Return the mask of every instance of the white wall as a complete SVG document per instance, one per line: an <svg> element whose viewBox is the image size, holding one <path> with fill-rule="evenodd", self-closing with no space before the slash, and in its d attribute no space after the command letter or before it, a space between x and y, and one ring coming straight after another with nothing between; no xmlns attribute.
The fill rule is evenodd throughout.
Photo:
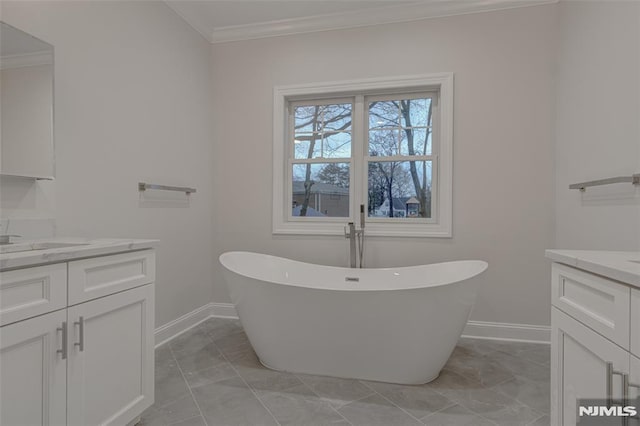
<svg viewBox="0 0 640 426"><path fill-rule="evenodd" d="M409 265L459 259L485 259L491 267L479 281L480 291L472 320L538 324L549 324L549 267L543 252L553 244L553 139L554 71L557 5L552 5L388 25L213 45L214 131L214 228L215 254L237 249L265 252L306 261L335 265L348 265L347 241L339 237L288 237L271 235L272 88L278 85L448 71L455 72L454 162L454 239L433 239L369 238L366 249L367 266ZM229 301L217 262L214 275L214 301Z"/></svg>
<svg viewBox="0 0 640 426"><path fill-rule="evenodd" d="M629 176L640 171L640 2L616 2L562 1L559 5L558 89L557 94L556 169L556 247L561 248L625 250L640 250L640 188L627 184L621 184L589 189L584 194L567 188L572 183L617 176Z"/></svg>
<svg viewBox="0 0 640 426"><path fill-rule="evenodd" d="M210 45L162 2L10 2L2 1L2 20L55 45L55 131L57 178L54 182L35 182L2 178L2 217L14 219L55 217L59 236L146 238L159 238L156 298L156 326L161 325L211 301L212 263L212 205L210 54ZM150 193L141 198L136 187L139 181L197 187L188 204L183 195Z"/></svg>

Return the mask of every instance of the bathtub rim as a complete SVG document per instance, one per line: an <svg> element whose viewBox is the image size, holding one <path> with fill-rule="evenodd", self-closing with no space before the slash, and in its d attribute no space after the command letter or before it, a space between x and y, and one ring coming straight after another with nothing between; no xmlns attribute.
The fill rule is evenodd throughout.
<svg viewBox="0 0 640 426"><path fill-rule="evenodd" d="M404 291L444 286L467 281L485 272L488 267L488 262L481 260L459 260L409 266L377 268L354 268L326 265L300 261L284 257L256 252L237 250L225 252L218 257L218 261L226 271L247 278L268 283L297 288L311 290L357 292L371 292ZM403 271L421 269L425 269L438 265L467 264L472 263L477 266L477 270L459 279L450 279L428 284L411 282L412 281L404 282L400 287L376 288L360 288L352 286L348 286L331 288L314 285L301 285L297 283L287 282L283 280L271 279L244 271L240 271L231 267L225 262L225 258L229 258L234 255L241 255L258 256L273 259L284 263L289 262L295 265L309 265L313 267L325 268L335 272L339 271L347 275L352 276L357 275L361 271Z"/></svg>

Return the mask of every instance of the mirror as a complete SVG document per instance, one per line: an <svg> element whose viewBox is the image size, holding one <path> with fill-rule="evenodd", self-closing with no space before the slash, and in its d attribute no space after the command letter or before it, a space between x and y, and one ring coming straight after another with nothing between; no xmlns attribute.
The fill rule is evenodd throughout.
<svg viewBox="0 0 640 426"><path fill-rule="evenodd" d="M42 179L54 179L53 112L53 46L3 22L0 22L0 175L21 176Z"/></svg>

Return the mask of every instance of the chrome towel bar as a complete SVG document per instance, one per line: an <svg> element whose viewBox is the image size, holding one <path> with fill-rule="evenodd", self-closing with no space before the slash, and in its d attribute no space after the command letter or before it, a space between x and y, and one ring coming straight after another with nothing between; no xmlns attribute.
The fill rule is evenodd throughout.
<svg viewBox="0 0 640 426"><path fill-rule="evenodd" d="M188 195L196 192L196 188L160 185L141 182L138 183L138 191L144 191L148 189L173 191L184 192Z"/></svg>
<svg viewBox="0 0 640 426"><path fill-rule="evenodd" d="M619 183L631 183L634 185L640 185L640 173L629 176L624 176L590 181L572 184L569 187L569 189L578 189L583 192L586 191L586 187L605 185Z"/></svg>

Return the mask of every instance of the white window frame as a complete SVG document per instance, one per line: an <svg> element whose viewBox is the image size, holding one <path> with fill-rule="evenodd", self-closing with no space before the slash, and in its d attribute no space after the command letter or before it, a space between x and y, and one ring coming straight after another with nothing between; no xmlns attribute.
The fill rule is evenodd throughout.
<svg viewBox="0 0 640 426"><path fill-rule="evenodd" d="M290 102L307 99L356 97L355 109L364 108L364 98L370 94L383 93L438 92L437 111L434 115L434 127L439 130L437 150L432 155L438 159L433 162L432 177L434 183L432 190L433 207L430 219L394 219L390 220L367 218L365 233L370 236L451 238L452 233L453 175L453 73L435 73L432 74L318 83L273 87L273 202L272 233L277 234L314 235L344 235L344 227L347 222L359 223L359 210L355 207L366 203L367 188L363 186L366 181L366 143L356 142L364 140L364 126L355 112L352 118L352 146L350 196L350 217L303 220L291 217L290 195L291 191L291 155L288 106Z"/></svg>

